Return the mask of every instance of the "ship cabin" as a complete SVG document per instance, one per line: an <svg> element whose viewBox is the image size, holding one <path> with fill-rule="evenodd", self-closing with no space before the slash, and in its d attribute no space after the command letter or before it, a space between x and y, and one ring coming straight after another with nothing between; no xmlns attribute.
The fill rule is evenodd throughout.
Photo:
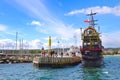
<svg viewBox="0 0 120 80"><path fill-rule="evenodd" d="M81 53L89 52L90 50L90 52L93 51L91 52L100 51L101 52L102 51L102 47L100 37L99 39L99 34L94 27L90 26L86 29L85 29L83 33L82 34L82 42Z"/></svg>

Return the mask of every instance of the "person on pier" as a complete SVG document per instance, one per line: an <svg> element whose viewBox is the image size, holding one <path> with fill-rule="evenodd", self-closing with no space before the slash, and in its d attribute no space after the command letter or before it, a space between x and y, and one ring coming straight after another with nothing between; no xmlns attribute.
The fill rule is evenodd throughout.
<svg viewBox="0 0 120 80"><path fill-rule="evenodd" d="M53 57L54 57L54 50L51 50L50 52L50 56Z"/></svg>
<svg viewBox="0 0 120 80"><path fill-rule="evenodd" d="M42 47L42 56L44 56L45 58L46 53L44 49L44 47Z"/></svg>
<svg viewBox="0 0 120 80"><path fill-rule="evenodd" d="M61 52L61 57L63 57L63 52Z"/></svg>

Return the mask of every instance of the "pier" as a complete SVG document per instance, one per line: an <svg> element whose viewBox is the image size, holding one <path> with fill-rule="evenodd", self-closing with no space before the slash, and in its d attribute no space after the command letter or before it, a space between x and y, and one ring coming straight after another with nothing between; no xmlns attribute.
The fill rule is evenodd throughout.
<svg viewBox="0 0 120 80"><path fill-rule="evenodd" d="M28 63L32 62L34 57L39 56L41 55L39 54L0 54L0 63Z"/></svg>
<svg viewBox="0 0 120 80"><path fill-rule="evenodd" d="M72 57L37 57L33 59L33 62L35 66L40 67L46 67L55 68L58 67L56 68L63 67L72 66L76 65L81 62L81 58L76 56Z"/></svg>
<svg viewBox="0 0 120 80"><path fill-rule="evenodd" d="M50 57L46 56L48 57L42 56L39 54L0 54L0 64L13 63L13 64L16 63L32 63L33 61L33 64L37 67L51 67L52 68L57 67L61 67L72 66L76 65L81 62L81 58L76 56L72 56L60 57Z"/></svg>

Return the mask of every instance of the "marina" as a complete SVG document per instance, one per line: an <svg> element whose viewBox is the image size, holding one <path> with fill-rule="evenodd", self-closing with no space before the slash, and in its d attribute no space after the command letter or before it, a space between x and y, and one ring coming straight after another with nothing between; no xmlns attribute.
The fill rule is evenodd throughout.
<svg viewBox="0 0 120 80"><path fill-rule="evenodd" d="M42 53L36 54L29 54L31 53L27 54L22 53L18 54L20 53L16 54L12 54L10 53L4 54L0 54L0 64L11 63L9 64L20 63L34 63L32 64L38 67L45 67L52 68L56 68L60 67L59 68L71 66L74 66L80 63L81 61L81 56L79 52L78 53L79 49L78 51L79 48L76 48L72 46L67 52L62 54L61 53L57 54L59 53L55 54L53 50L52 53L46 53L45 55L44 51L45 52L42 48Z"/></svg>
<svg viewBox="0 0 120 80"><path fill-rule="evenodd" d="M9 64L22 63L33 63L33 65L36 65L38 67L45 67L52 68L63 67L74 66L80 63L81 61L81 54L79 52L79 48L72 46L71 47L68 51L63 53L63 54L59 52L59 53L56 54L55 51L52 50L51 52L47 53L45 53L45 51L42 47L41 51L42 51L41 53L37 53L36 55L36 53L32 54L28 53L11 53L11 51L4 50L4 52L8 52L7 54L3 53L4 54L0 54L0 64L7 64L5 63ZM19 52L18 50L17 52Z"/></svg>

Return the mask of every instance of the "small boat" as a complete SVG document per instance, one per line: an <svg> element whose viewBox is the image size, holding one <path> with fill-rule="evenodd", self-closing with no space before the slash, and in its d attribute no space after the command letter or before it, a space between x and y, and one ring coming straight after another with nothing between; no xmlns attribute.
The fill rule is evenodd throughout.
<svg viewBox="0 0 120 80"><path fill-rule="evenodd" d="M97 33L97 30L95 28L95 23L94 22L98 20L94 20L93 15L97 14L95 12L94 14L91 10L91 13L87 15L91 17L91 20L88 20L84 21L89 23L89 26L85 29L81 35L82 37L82 47L80 49L82 56L82 60L81 61L83 66L86 67L99 67L103 64L103 60L102 49L103 49L102 42L100 38L100 35L98 31Z"/></svg>

